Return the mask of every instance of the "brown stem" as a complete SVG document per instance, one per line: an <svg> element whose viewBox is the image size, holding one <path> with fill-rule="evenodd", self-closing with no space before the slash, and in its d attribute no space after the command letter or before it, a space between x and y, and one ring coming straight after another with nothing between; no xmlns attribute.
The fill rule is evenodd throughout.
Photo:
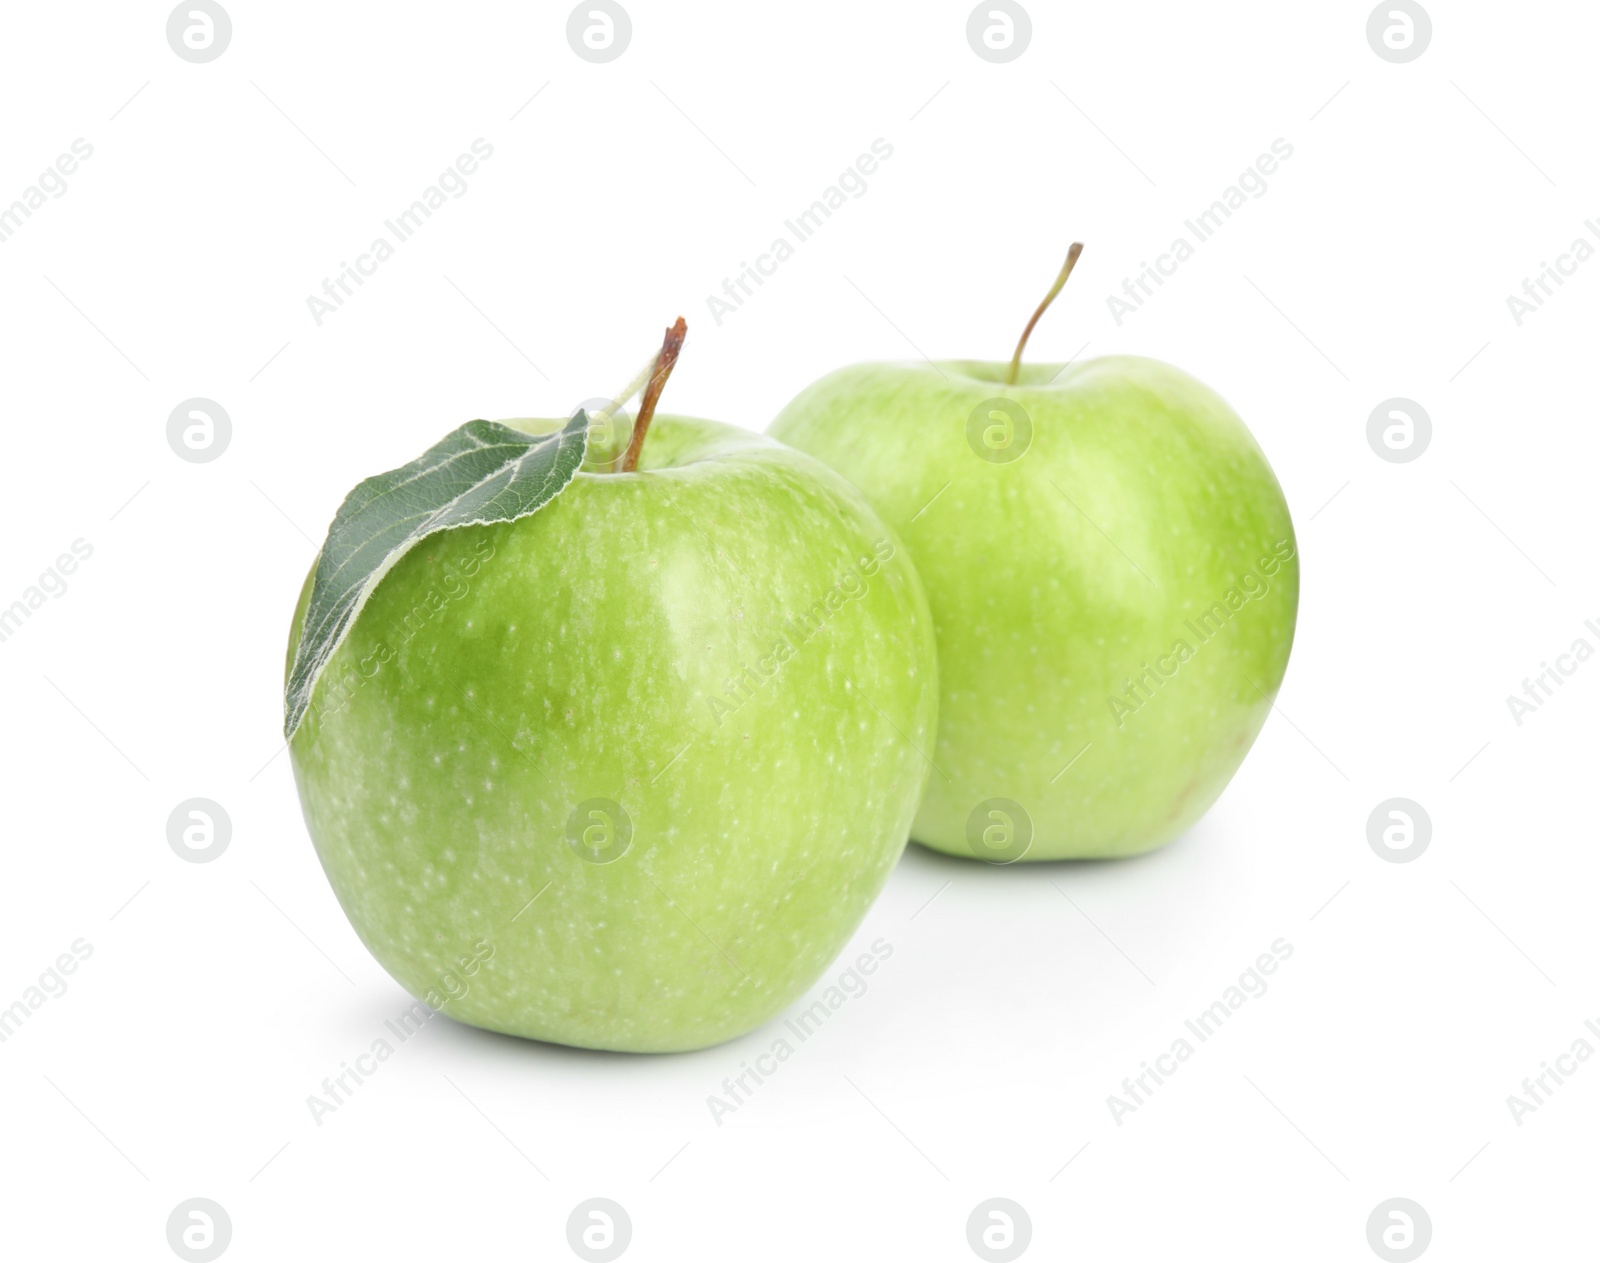
<svg viewBox="0 0 1600 1263"><path fill-rule="evenodd" d="M657 358L655 368L645 389L637 415L633 432L621 466L621 472L628 473L636 470L645 437L658 401L675 364L686 336L686 324L681 315L670 329L666 331L662 349Z"/></svg>
<svg viewBox="0 0 1600 1263"><path fill-rule="evenodd" d="M1022 333L1009 366L1006 384L1014 385L1019 372L1022 354L1034 327L1065 285L1083 249L1082 242L1076 242L1071 245L1063 267L1051 288L1037 308Z"/></svg>

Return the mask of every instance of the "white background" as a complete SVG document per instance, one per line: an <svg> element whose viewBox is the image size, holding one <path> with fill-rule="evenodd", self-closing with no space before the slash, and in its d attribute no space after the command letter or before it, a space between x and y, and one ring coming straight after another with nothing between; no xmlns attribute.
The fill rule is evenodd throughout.
<svg viewBox="0 0 1600 1263"><path fill-rule="evenodd" d="M82 937L94 954L0 1049L0 1192L8 1257L168 1259L167 1214L195 1195L226 1207L235 1259L568 1258L566 1216L584 1198L611 1197L632 1217L631 1259L968 1259L967 1214L995 1195L1027 1209L1036 1258L1366 1259L1370 1211L1393 1196L1427 1209L1436 1259L1572 1258L1591 1249L1598 1062L1587 1063L1518 1127L1505 1099L1600 1019L1594 935L1593 711L1600 665L1588 664L1519 727L1504 701L1600 617L1592 557L1600 260L1588 263L1518 328L1504 300L1600 217L1593 6L1435 2L1425 55L1392 65L1368 47L1366 3L1032 4L1032 45L1009 65L981 61L965 41L966 3L630 4L632 45L605 66L573 54L563 4L339 5L234 2L228 51L198 66L168 48L163 4L7 5L0 34L0 206L82 136L95 153L0 249L0 377L5 429L0 606L15 600L78 537L94 555L0 650L6 809L0 1006ZM476 416L557 415L626 381L680 312L691 331L665 407L761 428L800 387L844 361L915 356L1003 358L1073 238L1088 243L1079 270L1031 343L1038 360L1129 350L1174 361L1221 391L1254 429L1282 481L1298 526L1304 577L1298 639L1278 708L1233 784L1197 829L1137 862L988 868L909 851L847 955L883 936L894 954L859 996L720 1127L705 1102L780 1030L691 1055L649 1058L571 1052L434 1021L318 1127L305 1101L409 1002L359 944L313 857L280 741L282 648L297 587L344 491ZM1105 1101L1279 937L1295 949L1270 985L1120 1126ZM1105 301L1280 136L1294 157L1121 328ZM720 328L705 301L880 136L893 159ZM480 136L495 156L320 328L305 301ZM195 795L224 805L234 836L220 860L185 864L166 844L167 814ZM1416 862L1384 863L1366 843L1368 813L1393 795L1424 805L1434 840ZM168 412L197 395L228 410L234 437L215 463L184 463L166 444ZM1386 463L1366 443L1368 413L1394 395L1427 409L1434 439L1416 462Z"/></svg>

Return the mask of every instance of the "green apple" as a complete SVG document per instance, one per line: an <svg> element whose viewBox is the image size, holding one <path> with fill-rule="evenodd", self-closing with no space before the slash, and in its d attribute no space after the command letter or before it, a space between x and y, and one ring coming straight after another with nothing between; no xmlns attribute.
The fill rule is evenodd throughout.
<svg viewBox="0 0 1600 1263"><path fill-rule="evenodd" d="M735 1037L772 1017L809 987L845 945L901 854L926 774L938 703L932 624L920 583L898 540L850 485L815 461L764 437L708 421L657 416L631 472L592 463L530 517L432 533L382 575L320 676L289 747L306 821L333 890L366 946L408 991L466 1024L569 1045L627 1051L693 1050ZM307 579L289 646L293 664L312 582ZM523 431L561 425L518 420Z"/></svg>
<svg viewBox="0 0 1600 1263"><path fill-rule="evenodd" d="M1239 417L1219 396L1177 368L1149 359L1118 355L1075 364L1020 365L1021 345L1012 363L865 363L835 371L801 392L780 414L769 432L846 475L901 535L923 578L936 629L941 693L935 767L913 825L913 840L940 851L999 862L1123 856L1158 848L1197 821L1228 784L1264 723L1287 666L1298 601L1298 559L1286 501L1266 458Z"/></svg>

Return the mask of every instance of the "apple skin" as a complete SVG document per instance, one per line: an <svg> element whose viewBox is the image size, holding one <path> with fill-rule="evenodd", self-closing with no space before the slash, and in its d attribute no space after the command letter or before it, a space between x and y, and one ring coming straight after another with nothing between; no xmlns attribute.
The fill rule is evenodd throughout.
<svg viewBox="0 0 1600 1263"><path fill-rule="evenodd" d="M306 821L331 885L364 944L403 987L456 1020L502 1032L583 1047L641 1052L699 1049L740 1035L774 1016L812 984L845 945L901 855L924 780L936 720L937 678L931 620L919 580L898 540L843 478L771 439L712 422L657 416L634 474L580 473L556 499L519 521L449 530L424 539L382 579L324 673L289 748ZM566 838L575 807L595 798L619 803L632 823L631 845L613 862L591 863ZM807 611L822 623L808 639L795 621ZM291 660L310 581L295 616Z"/></svg>
<svg viewBox="0 0 1600 1263"><path fill-rule="evenodd" d="M1198 820L1225 788L1263 725L1288 663L1298 600L1298 561L1288 507L1268 461L1240 419L1218 395L1178 369L1154 360L1116 355L1075 365L1024 365L1017 386L1003 386L1007 365L975 362L864 364L838 370L800 392L769 430L849 477L904 540L922 576L935 622L942 684L935 767L913 826L913 841L957 856L991 858L968 820L999 822L994 844L1004 843L1008 817L977 810L994 798L1019 805L1032 825L1025 861L1126 856L1160 847ZM1032 423L1031 443L1020 457L997 463L978 454L1022 451L1021 426L1013 422L1013 446L968 442L969 417L993 398L1015 401ZM971 429L1004 422L983 410Z"/></svg>

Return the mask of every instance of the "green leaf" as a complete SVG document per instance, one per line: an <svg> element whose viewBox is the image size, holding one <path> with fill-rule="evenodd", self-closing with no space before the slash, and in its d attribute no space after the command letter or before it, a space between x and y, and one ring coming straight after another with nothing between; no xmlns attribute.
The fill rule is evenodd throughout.
<svg viewBox="0 0 1600 1263"><path fill-rule="evenodd" d="M564 489L582 466L589 421L581 410L557 432L536 436L493 421L475 420L462 425L415 460L395 470L366 479L352 490L337 512L317 561L312 591L285 691L285 738L291 739L310 705L315 684L380 580L411 548L433 533L463 526L513 521L536 512Z"/></svg>

